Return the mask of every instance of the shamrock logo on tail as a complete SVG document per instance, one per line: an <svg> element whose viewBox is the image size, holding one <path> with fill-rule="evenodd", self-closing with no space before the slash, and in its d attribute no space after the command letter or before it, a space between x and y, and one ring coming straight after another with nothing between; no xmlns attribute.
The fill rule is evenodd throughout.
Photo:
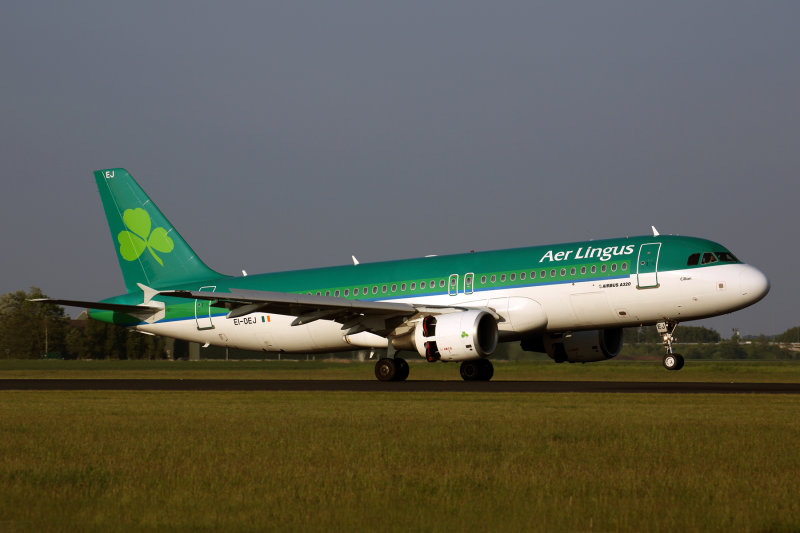
<svg viewBox="0 0 800 533"><path fill-rule="evenodd" d="M164 263L155 252L169 253L173 250L174 244L164 228L158 227L151 232L151 218L143 208L126 209L123 214L123 221L128 230L121 231L118 235L118 240L120 244L120 253L125 260L133 261L139 258L146 248L162 267Z"/></svg>

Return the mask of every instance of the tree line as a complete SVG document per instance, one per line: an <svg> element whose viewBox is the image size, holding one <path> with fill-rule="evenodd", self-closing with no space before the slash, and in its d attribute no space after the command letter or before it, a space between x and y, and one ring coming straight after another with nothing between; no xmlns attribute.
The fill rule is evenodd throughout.
<svg viewBox="0 0 800 533"><path fill-rule="evenodd" d="M47 297L39 288L33 287L28 291L21 290L0 296L0 358L30 359L50 356L55 357L89 359L151 359L182 358L188 356L188 343L164 337L143 334L132 329L93 320L71 320L60 305L32 303L30 299ZM705 359L800 359L800 352L792 349L791 343L800 343L800 325L774 337L761 336L744 341L737 336L724 341L718 332L710 328L681 325L676 331L676 351L690 358ZM623 356L660 355L661 338L655 327L625 328ZM494 357L500 359L517 359L522 353L517 343L505 343L500 345ZM261 353L235 350L237 357L265 356ZM204 354L213 358L224 356L224 351L208 349Z"/></svg>
<svg viewBox="0 0 800 533"><path fill-rule="evenodd" d="M90 359L158 359L184 355L186 344L159 336L145 335L130 329L93 320L71 320L62 307L54 304L39 304L27 300L47 297L39 288L33 287L28 291L21 290L0 296L0 358L12 358L27 359L51 356L56 357Z"/></svg>

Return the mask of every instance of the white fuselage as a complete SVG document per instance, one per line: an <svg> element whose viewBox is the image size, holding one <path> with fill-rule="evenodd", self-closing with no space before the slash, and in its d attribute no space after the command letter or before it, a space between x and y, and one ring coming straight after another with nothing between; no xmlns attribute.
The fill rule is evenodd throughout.
<svg viewBox="0 0 800 533"><path fill-rule="evenodd" d="M530 332L551 332L647 325L667 319L678 322L703 318L732 312L758 301L770 289L766 277L754 267L744 264L726 264L703 268L658 272L657 286L638 287L637 273L612 279L570 282L476 291L466 295L462 289L456 294L384 300L418 304L491 308L501 317L498 326L502 340L515 340ZM208 316L138 325L141 331L207 344L270 352L309 353L349 350L360 347L386 348L387 338L366 332L347 337L338 322L319 320L304 325L292 326L293 316L262 313L253 313L239 318L228 318L224 315Z"/></svg>

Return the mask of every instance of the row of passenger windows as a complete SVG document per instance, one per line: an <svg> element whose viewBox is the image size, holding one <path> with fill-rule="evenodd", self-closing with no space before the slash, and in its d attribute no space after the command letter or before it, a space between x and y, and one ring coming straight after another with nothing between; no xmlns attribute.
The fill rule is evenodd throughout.
<svg viewBox="0 0 800 533"><path fill-rule="evenodd" d="M398 284L385 284L361 288L329 290L316 292L317 297L322 295L338 297L361 296L384 294L397 292ZM529 279L534 280L537 276L541 279L548 279L548 270L542 270L538 272L536 271L495 275L482 275L479 282L483 285L490 283L497 283L498 278L501 284L508 280L512 281ZM583 266L578 270L575 266L569 269L569 274L574 277L580 270L581 275L591 274L611 272L617 272L618 268L624 272L628 270L628 264L623 262L618 266L615 262L610 265L604 264L599 266L593 265L589 268ZM399 284L400 292L410 291L423 290L427 288L434 290L437 286L437 280L433 280L429 282L423 281L418 283L414 282ZM567 276L567 268L549 270L549 279ZM456 288L457 277L450 276L450 289ZM438 282L438 288L444 289L448 283L441 278ZM470 278L469 284L471 285L472 274L467 274ZM312 290L308 295L314 295Z"/></svg>
<svg viewBox="0 0 800 533"><path fill-rule="evenodd" d="M412 291L417 290L417 282L401 283L399 286L402 293L408 289ZM357 288L352 289L352 295L357 296L362 295L369 296L370 292L370 287L363 287L363 289ZM379 289L382 294L389 292L397 292L398 284L391 284L391 291L389 291L389 285L383 284ZM333 290L333 296L337 297L341 296L348 297L351 293L351 289ZM419 289L424 290L427 286L431 289L436 288L436 280L431 280L429 284L425 281L419 282ZM371 294L378 295L379 287L376 285L371 287ZM438 284L440 288L444 288L446 284L445 280L441 279ZM331 291L329 290L323 292L325 296L331 296ZM316 295L323 295L322 291L317 291ZM312 292L308 292L309 295L315 294Z"/></svg>
<svg viewBox="0 0 800 533"><path fill-rule="evenodd" d="M695 266L699 264L704 265L719 262L735 263L739 262L735 256L729 252L706 252L704 253L695 253L690 255L687 262L687 266Z"/></svg>
<svg viewBox="0 0 800 533"><path fill-rule="evenodd" d="M583 265L580 269L580 274L584 276L588 272L595 275L598 271L597 265L593 265L589 268ZM556 268L549 271L549 278L556 278L557 274L564 278L567 274L567 268L562 268L558 272ZM525 280L529 275L529 279L532 280L537 278L537 271L532 271L529 273L523 272L519 274L519 280ZM542 279L547 279L548 270L540 270L538 275ZM598 270L602 273L606 273L609 269L608 265L602 264ZM577 275L578 271L576 267L569 268L569 274L573 276ZM617 263L612 263L610 266L610 272L616 272L618 268ZM491 275L488 279L491 283L497 283L497 275ZM628 267L628 263L622 263L619 267L622 271L627 271ZM517 277L517 273L511 273L509 276L510 281L515 281ZM498 277L501 283L506 281L506 274L502 274ZM487 280L487 276L483 275L481 278L481 283L486 284Z"/></svg>

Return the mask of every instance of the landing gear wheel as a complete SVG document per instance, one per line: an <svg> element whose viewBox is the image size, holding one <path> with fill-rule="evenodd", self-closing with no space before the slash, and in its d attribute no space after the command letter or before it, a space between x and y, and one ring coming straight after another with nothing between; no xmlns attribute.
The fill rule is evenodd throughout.
<svg viewBox="0 0 800 533"><path fill-rule="evenodd" d="M670 354L672 353L664 355L663 364L667 370L676 371L681 369L684 365L684 359L682 355L678 354Z"/></svg>
<svg viewBox="0 0 800 533"><path fill-rule="evenodd" d="M486 359L482 359L477 362L480 364L481 377L480 379L484 381L489 381L493 376L494 371L493 366L490 360Z"/></svg>
<svg viewBox="0 0 800 533"><path fill-rule="evenodd" d="M468 381L489 381L493 375L493 366L491 362L482 358L481 360L469 361L462 362L460 369L460 373L463 380Z"/></svg>
<svg viewBox="0 0 800 533"><path fill-rule="evenodd" d="M376 362L375 369L375 375L378 380L386 382L394 380L397 373L397 366L394 359L388 358L382 358Z"/></svg>
<svg viewBox="0 0 800 533"><path fill-rule="evenodd" d="M476 361L463 361L460 367L460 372L461 376L464 381L477 381L480 374L480 370Z"/></svg>
<svg viewBox="0 0 800 533"><path fill-rule="evenodd" d="M406 360L402 358L396 358L394 359L396 370L395 376L393 381L404 381L408 378L409 374L409 366Z"/></svg>

